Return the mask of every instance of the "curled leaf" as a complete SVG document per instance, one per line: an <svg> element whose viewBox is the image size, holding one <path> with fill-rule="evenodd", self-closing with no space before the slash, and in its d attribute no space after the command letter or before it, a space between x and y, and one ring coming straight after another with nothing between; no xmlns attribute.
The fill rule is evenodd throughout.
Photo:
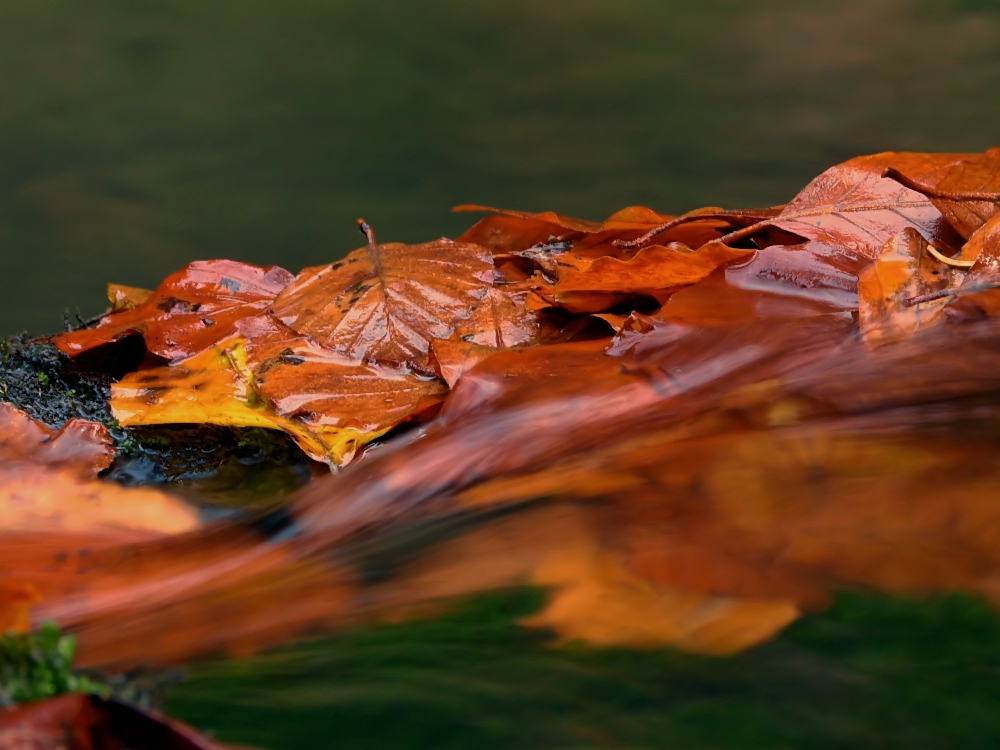
<svg viewBox="0 0 1000 750"><path fill-rule="evenodd" d="M105 315L95 327L62 334L53 338L53 343L64 353L75 355L133 333L141 333L149 351L168 360L176 361L200 352L232 334L238 320L265 312L277 294L293 279L288 272L278 267L262 268L232 261L219 260L195 262L167 278L148 300L134 307Z"/></svg>

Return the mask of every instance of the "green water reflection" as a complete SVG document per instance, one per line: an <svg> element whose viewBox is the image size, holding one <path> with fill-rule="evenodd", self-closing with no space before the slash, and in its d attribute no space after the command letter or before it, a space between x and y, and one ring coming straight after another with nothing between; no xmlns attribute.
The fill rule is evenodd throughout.
<svg viewBox="0 0 1000 750"><path fill-rule="evenodd" d="M664 650L649 653L549 647L545 635L517 627L514 619L535 609L541 593L526 591L483 597L438 620L372 628L245 660L206 665L191 672L189 682L172 690L168 709L226 741L287 750L307 748L433 748L437 749L544 748L877 748L881 750L924 748L995 748L1000 741L1000 619L988 606L956 595L922 602L854 594L840 596L831 611L800 620L776 641L732 658L693 657Z"/></svg>
<svg viewBox="0 0 1000 750"><path fill-rule="evenodd" d="M994 0L834 0L827 3L646 0L433 0L413 4L395 0L92 0L36 0L0 5L0 331L57 329L66 306L87 316L101 309L105 280L148 286L190 259L222 256L298 268L328 260L357 245L352 222L358 214L373 220L383 238L410 241L459 232L470 220L447 213L453 203L480 202L599 218L624 205L642 203L673 212L709 203L736 206L782 202L825 166L855 154L885 149L980 150L1000 142L1000 5Z"/></svg>

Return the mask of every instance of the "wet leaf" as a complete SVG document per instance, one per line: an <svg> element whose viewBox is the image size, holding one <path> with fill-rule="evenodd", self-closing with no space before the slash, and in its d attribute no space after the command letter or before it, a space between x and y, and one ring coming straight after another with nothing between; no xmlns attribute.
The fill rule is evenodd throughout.
<svg viewBox="0 0 1000 750"><path fill-rule="evenodd" d="M561 639L645 647L663 643L704 653L732 653L770 637L801 613L824 606L834 588L859 585L909 594L962 588L1000 603L1000 514L996 510L1000 328L992 298L1000 224L973 185L990 185L993 152L984 156L893 154L857 158L825 172L785 207L743 211L705 208L677 218L634 206L599 224L556 215L496 211L454 243L371 246L332 266L307 270L266 311L242 316L206 350L168 366L130 373L114 390L121 421L211 421L286 429L314 457L345 464L357 446L408 420L422 429L394 437L342 472L316 481L295 498L280 536L262 543L257 532L232 522L147 541L126 528L117 539L82 526L77 547L42 531L16 535L0 549L0 572L17 560L18 580L43 598L34 611L78 630L89 663L168 662L215 651L242 652L303 632L425 611L461 594L532 582L552 589L548 606L526 624L554 629Z"/></svg>
<svg viewBox="0 0 1000 750"><path fill-rule="evenodd" d="M95 327L53 337L53 343L64 352L75 355L133 333L142 335L150 352L171 361L180 360L202 351L232 334L237 320L266 311L275 297L293 278L288 272L277 267L262 268L232 261L219 260L196 262L168 277L148 300L130 309L110 313L102 318Z"/></svg>
<svg viewBox="0 0 1000 750"><path fill-rule="evenodd" d="M928 250L928 243L914 230L908 229L888 242L875 263L863 272L859 280L859 312L862 334L868 342L905 335L932 324L940 318L949 299L947 292L962 283L964 274L934 257Z"/></svg>
<svg viewBox="0 0 1000 750"><path fill-rule="evenodd" d="M428 355L430 340L448 338L460 321L467 319L493 284L493 257L486 247L443 239L435 242L410 246L397 243L378 245L371 234L369 248L351 253L343 261L302 271L274 303L274 314L298 333L307 335L323 346L357 360L388 365L409 365L421 371L430 371Z"/></svg>
<svg viewBox="0 0 1000 750"><path fill-rule="evenodd" d="M98 423L75 419L70 421L61 429L56 431L32 419L28 415L8 403L0 403L0 462L29 461L46 465L58 465L93 477L112 464L114 456L110 436L106 428Z"/></svg>
<svg viewBox="0 0 1000 750"><path fill-rule="evenodd" d="M962 250L961 258L974 261L955 293L955 297L949 301L947 313L954 320L973 320L988 316L995 316L1000 310L1000 214L996 214L977 231Z"/></svg>
<svg viewBox="0 0 1000 750"><path fill-rule="evenodd" d="M667 246L654 245L641 249L631 258L624 261L611 257L598 258L583 271L565 270L560 274L558 282L550 287L544 287L538 291L539 296L554 305L563 306L575 312L599 312L618 305L626 295L645 295L666 301L672 293L682 287L690 285L708 276L715 268L735 260L746 259L754 255L754 250L735 249L714 241L694 251L678 242Z"/></svg>
<svg viewBox="0 0 1000 750"><path fill-rule="evenodd" d="M912 228L941 250L955 245L946 220L928 198L881 174L887 166L912 174L916 179L954 163L958 157L951 155L885 153L856 158L828 170L814 180L769 224L810 240L835 247L847 258L871 259L877 256L887 241L907 228Z"/></svg>
<svg viewBox="0 0 1000 750"><path fill-rule="evenodd" d="M22 583L0 581L0 634L9 633L28 633L31 628L31 608L42 600L34 586Z"/></svg>
<svg viewBox="0 0 1000 750"><path fill-rule="evenodd" d="M171 720L158 713L94 696L76 694L57 697L27 704L0 712L0 748L7 750L31 749L36 750L96 750L100 748L127 747L135 750L223 750L223 746L213 742L182 723Z"/></svg>
<svg viewBox="0 0 1000 750"><path fill-rule="evenodd" d="M108 284L107 291L107 295L112 307L112 312L122 312L127 310L131 310L145 303L153 296L154 292L151 290L115 284Z"/></svg>
<svg viewBox="0 0 1000 750"><path fill-rule="evenodd" d="M954 161L925 174L919 174L911 168L892 166L889 176L910 188L928 196L962 237L968 239L1000 209L1000 148L994 148L982 154L958 155Z"/></svg>
<svg viewBox="0 0 1000 750"><path fill-rule="evenodd" d="M114 415L123 426L175 424L210 424L281 429L289 433L308 456L335 466L348 464L358 447L378 437L396 425L437 404L444 388L432 379L418 377L409 372L364 363L322 348L266 316L242 321L236 335L203 352L174 365L131 373L113 386L111 404Z"/></svg>

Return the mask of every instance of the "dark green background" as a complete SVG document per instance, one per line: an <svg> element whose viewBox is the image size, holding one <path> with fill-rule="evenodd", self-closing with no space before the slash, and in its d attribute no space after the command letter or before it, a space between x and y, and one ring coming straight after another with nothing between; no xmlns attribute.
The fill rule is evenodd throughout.
<svg viewBox="0 0 1000 750"><path fill-rule="evenodd" d="M459 232L473 217L449 215L451 204L475 202L601 218L620 207L638 202L671 212L706 204L737 206L784 202L824 167L859 153L888 149L979 150L1000 143L1000 1L842 0L838 2L591 0L58 0L4 1L0 8L0 332L58 330L64 307L89 315L102 309L105 280L148 286L192 258L228 257L298 268L331 260L358 245L352 220L364 214L384 239L415 241Z"/></svg>
<svg viewBox="0 0 1000 750"><path fill-rule="evenodd" d="M1000 745L1000 620L991 608L960 595L919 600L840 594L831 610L799 620L776 640L734 657L698 657L662 650L641 653L575 646L555 650L545 634L516 626L516 619L538 607L542 592L520 591L472 599L443 619L367 629L242 660L207 664L189 671L187 682L171 690L167 710L226 741L279 750L334 748L342 750L551 750L555 749L774 750L992 750Z"/></svg>

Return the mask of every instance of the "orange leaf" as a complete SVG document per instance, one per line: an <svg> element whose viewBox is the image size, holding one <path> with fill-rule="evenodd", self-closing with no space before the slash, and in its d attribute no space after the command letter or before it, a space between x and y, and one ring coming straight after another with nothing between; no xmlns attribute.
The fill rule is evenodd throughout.
<svg viewBox="0 0 1000 750"><path fill-rule="evenodd" d="M688 286L704 278L716 268L731 261L753 256L755 251L730 248L714 241L693 252L685 246L673 243L669 246L650 246L639 251L630 259L625 262L612 257L597 258L585 271L564 270L555 286L537 291L539 295L557 305L562 305L572 300L567 306L574 311L597 312L617 304L623 294L644 294L655 296L666 291L666 297L679 287ZM581 292L609 294L603 302L599 296L590 304L579 301Z"/></svg>
<svg viewBox="0 0 1000 750"><path fill-rule="evenodd" d="M357 448L438 402L444 389L438 382L406 372L364 363L327 350L298 335L267 316L242 321L237 335L195 356L174 365L132 373L113 386L111 404L114 415L123 426L192 423L282 429L289 433L313 460L338 465L349 463Z"/></svg>
<svg viewBox="0 0 1000 750"><path fill-rule="evenodd" d="M958 155L954 161L922 175L907 165L894 170L899 173L901 180L907 187L927 195L961 236L968 239L993 216L1000 210L1000 148L993 148L982 154ZM993 195L976 198L975 193L984 193Z"/></svg>
<svg viewBox="0 0 1000 750"><path fill-rule="evenodd" d="M267 309L274 298L292 279L288 272L278 267L262 268L232 261L219 260L192 263L182 270L168 277L148 300L131 309L111 313L103 317L96 327L63 334L53 338L53 343L66 354L75 355L134 333L141 333L150 352L172 361L183 359L201 351L232 334L237 321L244 317L255 315Z"/></svg>
<svg viewBox="0 0 1000 750"><path fill-rule="evenodd" d="M57 465L93 476L110 466L114 457L110 436L106 428L98 423L75 419L68 421L60 431L55 431L36 421L10 404L0 402L0 460L7 462L25 460L50 465Z"/></svg>
<svg viewBox="0 0 1000 750"><path fill-rule="evenodd" d="M122 312L127 310L131 310L145 303L153 296L154 292L151 290L109 283L107 286L107 296L112 305L112 312Z"/></svg>
<svg viewBox="0 0 1000 750"><path fill-rule="evenodd" d="M36 588L28 584L22 584L0 581L0 635L10 632L21 633L28 633L31 628L31 608L42 600Z"/></svg>
<svg viewBox="0 0 1000 750"><path fill-rule="evenodd" d="M927 251L928 244L914 229L908 229L889 241L873 265L864 271L859 280L859 312L862 334L870 342L907 334L931 324L940 317L948 300L947 296L940 294L961 283L962 274L934 257Z"/></svg>
<svg viewBox="0 0 1000 750"><path fill-rule="evenodd" d="M469 317L492 284L494 271L491 252L481 246L444 239L434 242L411 246L395 243L376 245L373 241L367 250L356 251L334 264L304 270L275 301L274 314L297 332L310 336L321 345L355 359L390 365L409 365L423 371L429 371L428 349L431 339L449 337L459 322Z"/></svg>

